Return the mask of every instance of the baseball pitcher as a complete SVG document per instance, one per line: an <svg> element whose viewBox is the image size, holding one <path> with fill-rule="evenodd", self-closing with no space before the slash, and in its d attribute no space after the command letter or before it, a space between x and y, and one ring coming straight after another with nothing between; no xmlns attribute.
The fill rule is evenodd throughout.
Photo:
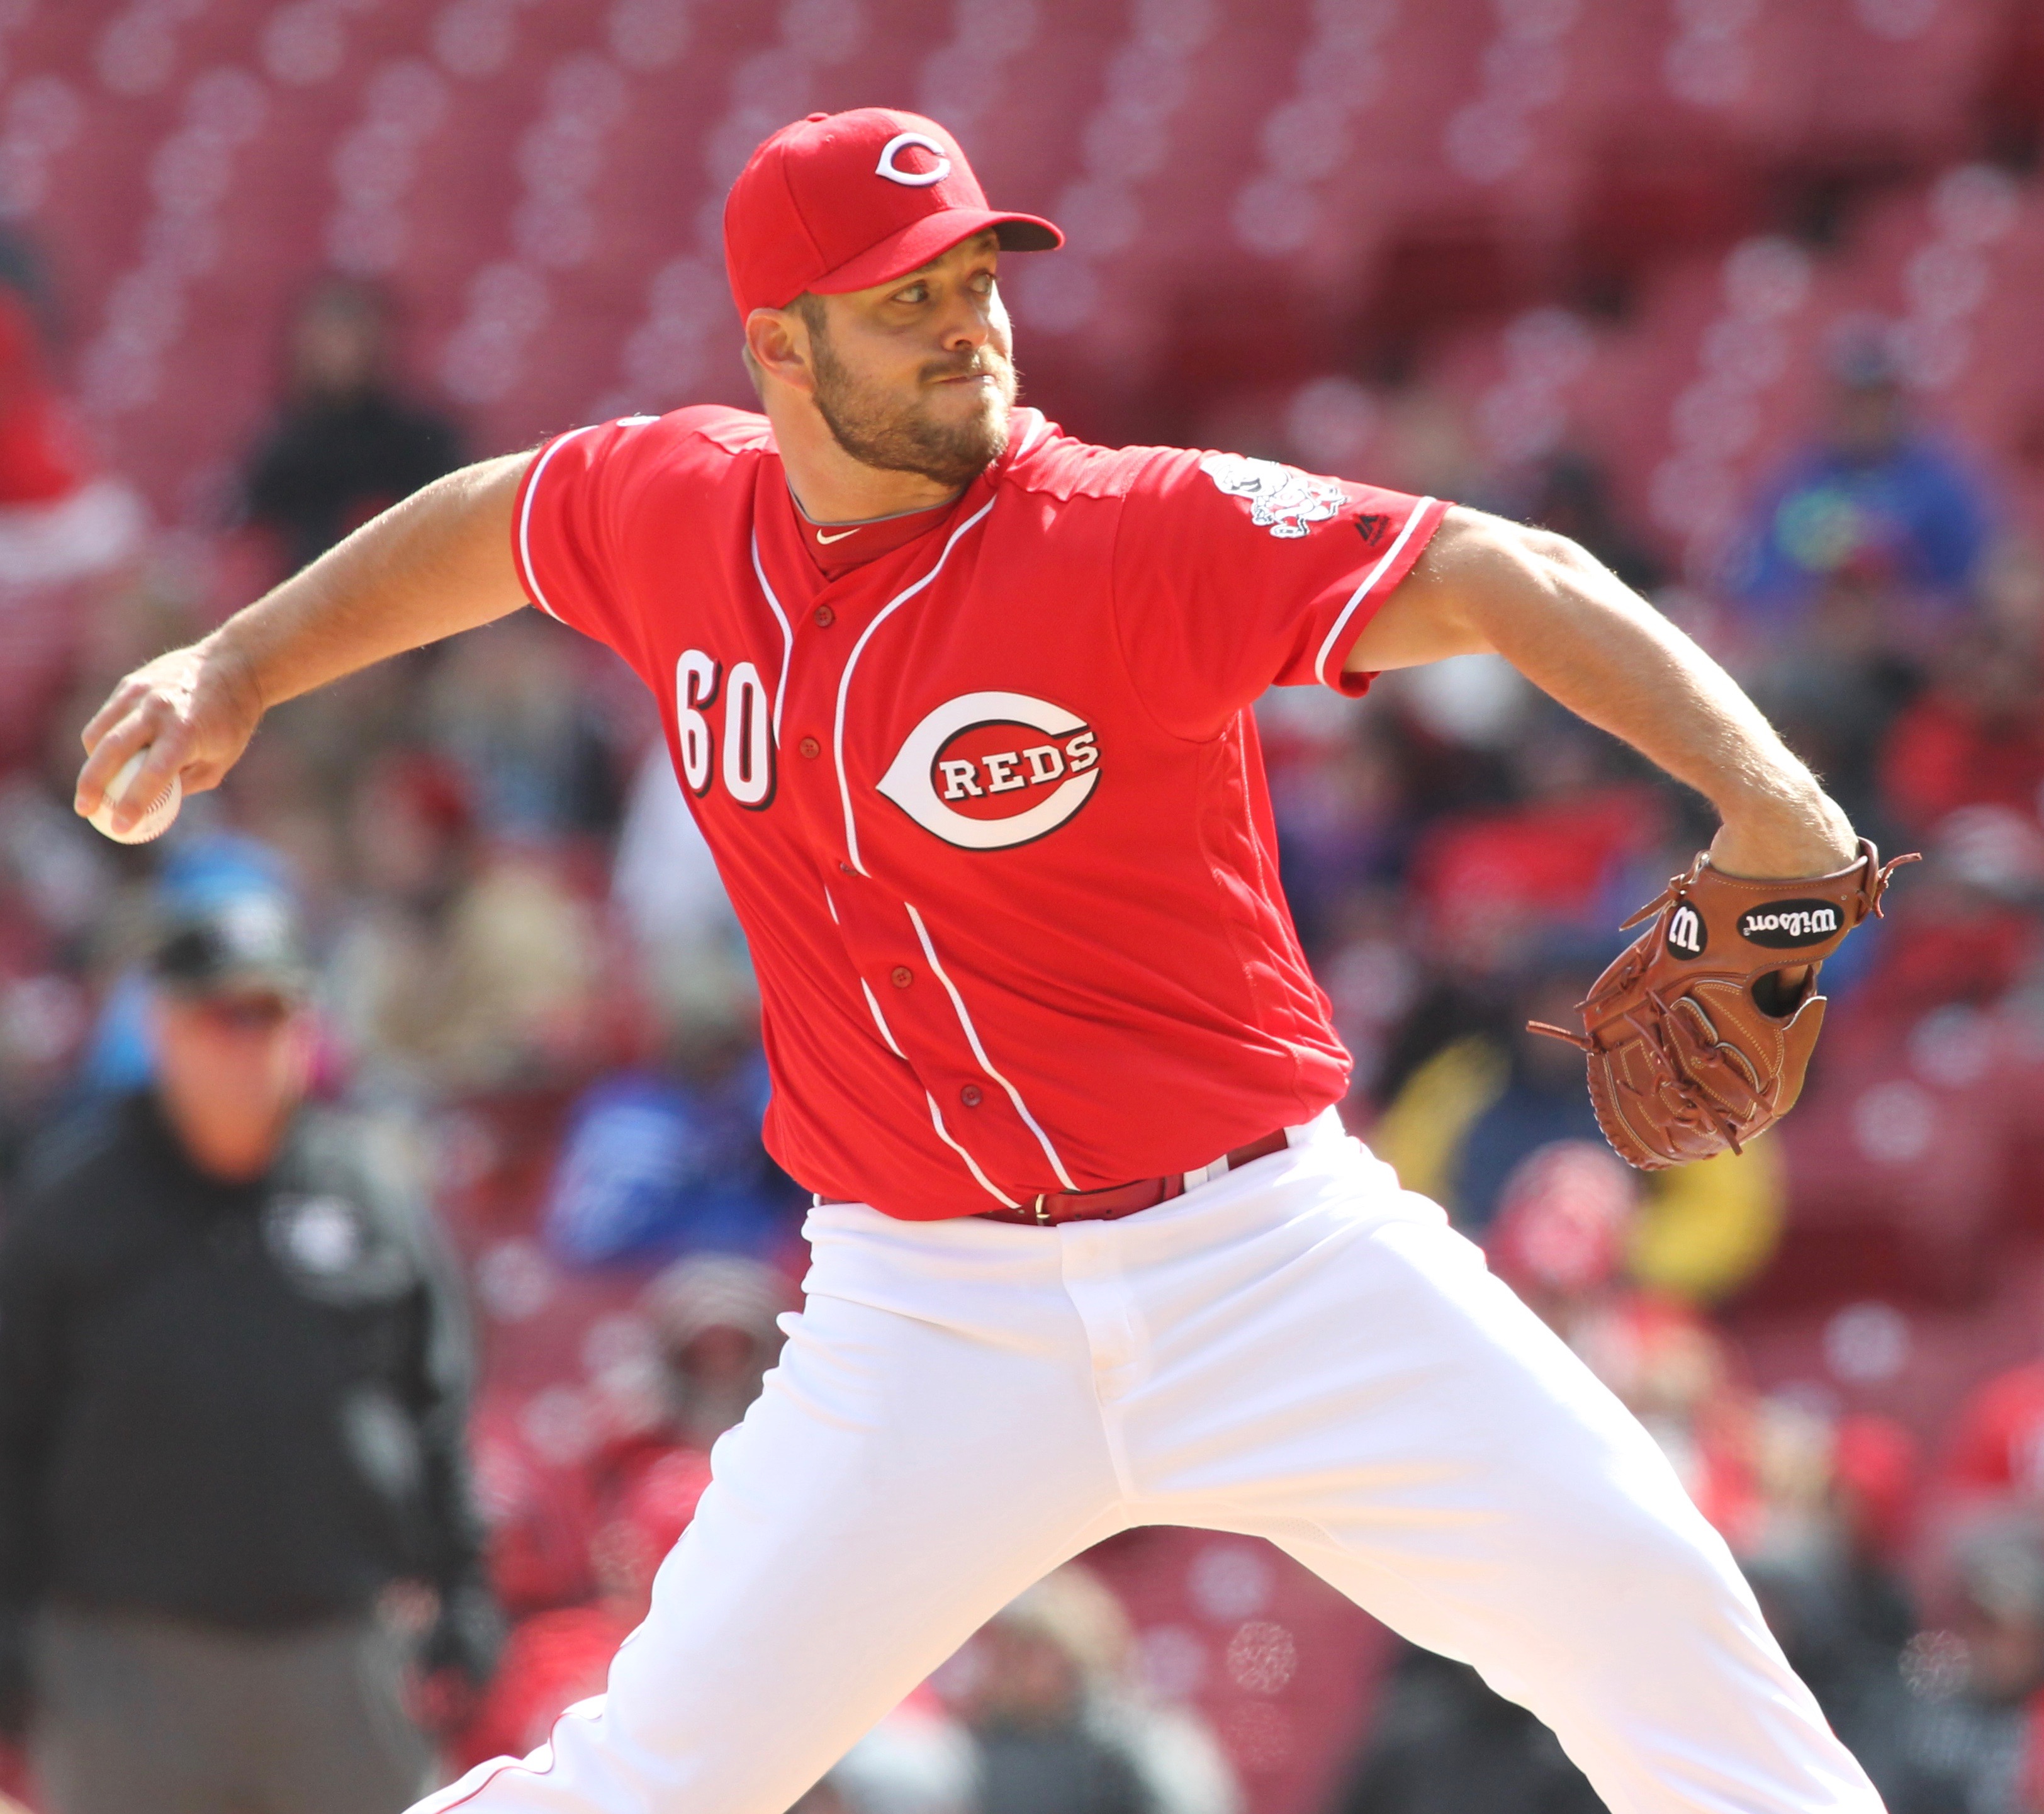
<svg viewBox="0 0 2044 1814"><path fill-rule="evenodd" d="M1380 671L1487 650L1712 801L1722 829L1588 1003L1581 1034L1606 1131L1636 1164L1678 1163L1736 1143L1789 1106L1816 1028L1815 963L1877 903L1885 872L1815 780L1716 664L1573 544L1476 512L1228 453L1089 446L1017 402L1003 260L1060 243L1050 222L989 208L959 144L928 118L870 108L793 124L760 146L728 199L725 256L762 413L709 405L586 426L431 485L194 644L129 676L86 728L81 812L146 748L132 802L216 786L271 706L379 659L532 605L617 651L658 699L673 760L751 940L774 1083L766 1143L814 1196L806 1304L759 1401L713 1453L714 1480L600 1698L572 1708L538 1753L485 1765L421 1807L486 1814L778 1814L992 1612L1061 1561L1133 1524L1180 1524L1265 1536L1411 1639L1462 1660L1546 1721L1619 1814L1877 1814L1878 1798L1785 1662L1735 1566L1648 1435L1446 1223L1340 1126L1349 1067L1286 912L1251 705L1273 684L1363 693Z"/></svg>

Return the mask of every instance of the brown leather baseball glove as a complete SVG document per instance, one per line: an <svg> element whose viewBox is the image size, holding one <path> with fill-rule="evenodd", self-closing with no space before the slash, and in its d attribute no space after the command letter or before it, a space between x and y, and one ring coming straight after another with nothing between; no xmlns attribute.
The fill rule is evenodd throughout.
<svg viewBox="0 0 2044 1814"><path fill-rule="evenodd" d="M1788 1112L1799 1095L1821 1024L1826 999L1815 992L1818 967L1878 905L1893 870L1914 855L1882 865L1873 844L1862 839L1858 861L1835 874L1807 879L1769 882L1731 877L1712 869L1705 854L1624 924L1654 924L1602 974L1581 1006L1585 1032L1580 1035L1536 1021L1531 1029L1570 1041L1587 1054L1589 1091L1600 1126L1617 1154L1639 1170L1654 1170L1735 1150Z"/></svg>

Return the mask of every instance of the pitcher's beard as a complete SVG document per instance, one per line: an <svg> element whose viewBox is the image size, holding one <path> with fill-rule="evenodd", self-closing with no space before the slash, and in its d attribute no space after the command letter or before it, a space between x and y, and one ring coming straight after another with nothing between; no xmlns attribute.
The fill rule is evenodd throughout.
<svg viewBox="0 0 2044 1814"><path fill-rule="evenodd" d="M876 468L916 473L947 489L962 488L1005 452L1008 443L1009 417L1018 387L1012 364L1003 359L965 368L989 370L995 378L999 405L954 424L942 424L908 409L891 408L863 388L836 356L826 337L812 334L815 405L840 446L855 459Z"/></svg>

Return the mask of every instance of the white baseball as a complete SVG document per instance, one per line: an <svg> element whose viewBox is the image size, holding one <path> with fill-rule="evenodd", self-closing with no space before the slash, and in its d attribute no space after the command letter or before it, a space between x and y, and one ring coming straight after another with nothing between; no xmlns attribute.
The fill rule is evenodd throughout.
<svg viewBox="0 0 2044 1814"><path fill-rule="evenodd" d="M90 815L90 823L106 837L126 844L145 844L160 836L175 820L182 803L182 782L175 774L159 796L132 828L124 832L115 829L111 816L116 806L123 801L148 755L147 745L129 757L110 783L98 807Z"/></svg>

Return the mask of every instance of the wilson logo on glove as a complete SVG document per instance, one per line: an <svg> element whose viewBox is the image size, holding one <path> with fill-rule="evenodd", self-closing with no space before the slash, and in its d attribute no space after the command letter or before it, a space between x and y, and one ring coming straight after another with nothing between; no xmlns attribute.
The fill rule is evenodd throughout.
<svg viewBox="0 0 2044 1814"><path fill-rule="evenodd" d="M1708 934L1701 917L1692 906L1685 902L1670 916L1666 937L1669 947L1678 955L1689 959L1700 956L1708 941Z"/></svg>
<svg viewBox="0 0 2044 1814"><path fill-rule="evenodd" d="M1789 900L1749 910L1740 917L1737 927L1742 936L1750 942L1770 948L1798 948L1825 942L1841 930L1839 912L1835 905L1819 900Z"/></svg>

